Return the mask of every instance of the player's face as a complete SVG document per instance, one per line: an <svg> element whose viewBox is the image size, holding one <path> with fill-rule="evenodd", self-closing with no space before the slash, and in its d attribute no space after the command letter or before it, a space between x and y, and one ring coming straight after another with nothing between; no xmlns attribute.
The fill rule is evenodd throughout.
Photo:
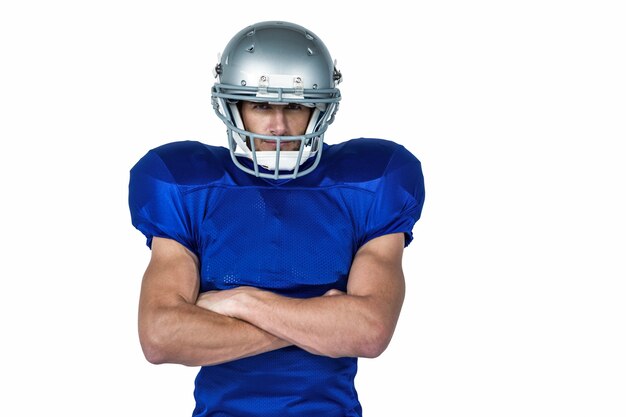
<svg viewBox="0 0 626 417"><path fill-rule="evenodd" d="M311 108L297 104L276 105L265 103L248 102L244 101L241 106L241 113L243 122L246 129L251 132L264 135L277 136L295 136L304 134L311 115ZM272 151L276 150L276 142L263 140L259 139L255 139L255 147L257 151ZM281 142L280 147L281 151L291 151L298 150L300 145L300 141Z"/></svg>

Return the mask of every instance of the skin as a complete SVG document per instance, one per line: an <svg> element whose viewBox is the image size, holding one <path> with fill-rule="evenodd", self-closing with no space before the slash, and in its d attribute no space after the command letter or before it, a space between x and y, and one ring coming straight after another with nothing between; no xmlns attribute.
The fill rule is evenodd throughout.
<svg viewBox="0 0 626 417"><path fill-rule="evenodd" d="M311 115L312 109L309 107L291 103L284 105L272 105L267 103L245 102L241 102L240 111L244 125L248 131L260 134L274 136L292 136L304 134ZM254 143L257 151L276 151L276 142L255 138ZM297 151L300 145L300 141L289 141L287 142L281 142L280 151Z"/></svg>
<svg viewBox="0 0 626 417"><path fill-rule="evenodd" d="M217 313L242 320L314 354L336 357L352 356L373 358L379 356L385 349L390 341L398 319L405 292L401 262L404 245L404 234L393 234L377 238L364 245L357 253L349 275L347 293L336 290L332 290L321 297L305 299L284 297L270 292L251 287L241 287L225 291L206 292L200 295L197 305Z"/></svg>
<svg viewBox="0 0 626 417"><path fill-rule="evenodd" d="M332 290L322 296L306 299L295 299L251 287L240 287L228 290L199 293L199 262L195 255L175 240L154 237L152 244L152 256L143 278L139 304L139 337L144 354L151 363L177 363L191 366L212 365L259 354L294 344L312 353L332 357L377 357L386 349L394 332L404 299L405 285L402 267L402 256L404 248L404 234L398 233L378 237L368 242L357 251L348 278L347 292ZM243 102L242 117L247 129L255 133L279 135L298 135L303 133L310 115L310 108L283 106ZM257 149L274 150L276 143L258 140ZM295 144L283 143L286 148Z"/></svg>

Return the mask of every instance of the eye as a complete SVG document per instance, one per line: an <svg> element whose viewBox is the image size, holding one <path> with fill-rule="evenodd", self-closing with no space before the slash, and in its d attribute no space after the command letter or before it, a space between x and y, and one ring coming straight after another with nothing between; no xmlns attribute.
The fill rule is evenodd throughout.
<svg viewBox="0 0 626 417"><path fill-rule="evenodd" d="M252 106L254 110L255 109L260 110L265 110L270 109L270 107L269 103L265 102L254 102Z"/></svg>
<svg viewBox="0 0 626 417"><path fill-rule="evenodd" d="M287 109L290 110L302 110L303 108L303 106L299 104L294 103L290 103L287 105Z"/></svg>

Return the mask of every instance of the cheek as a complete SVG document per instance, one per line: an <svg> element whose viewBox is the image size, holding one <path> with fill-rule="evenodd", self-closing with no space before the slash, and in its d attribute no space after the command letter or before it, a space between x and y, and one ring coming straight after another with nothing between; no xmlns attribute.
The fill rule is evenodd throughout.
<svg viewBox="0 0 626 417"><path fill-rule="evenodd" d="M245 129L249 131L254 132L258 129L258 124L257 120L252 117L247 116L244 112L244 114L242 114L242 119Z"/></svg>
<svg viewBox="0 0 626 417"><path fill-rule="evenodd" d="M297 122L297 127L299 131L299 134L304 134L308 125L310 117L310 115L301 115L303 116L299 118Z"/></svg>
<svg viewBox="0 0 626 417"><path fill-rule="evenodd" d="M258 151L263 151L267 150L265 145L260 139L256 139L255 137L254 141L255 149Z"/></svg>

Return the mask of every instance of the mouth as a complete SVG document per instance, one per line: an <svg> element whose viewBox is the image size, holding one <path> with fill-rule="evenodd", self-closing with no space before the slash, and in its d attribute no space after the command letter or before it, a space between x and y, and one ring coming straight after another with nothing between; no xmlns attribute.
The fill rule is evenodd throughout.
<svg viewBox="0 0 626 417"><path fill-rule="evenodd" d="M277 141L265 140L261 140L258 150L263 151L275 151L277 147ZM280 141L280 151L289 151L298 150L299 146L298 141Z"/></svg>

